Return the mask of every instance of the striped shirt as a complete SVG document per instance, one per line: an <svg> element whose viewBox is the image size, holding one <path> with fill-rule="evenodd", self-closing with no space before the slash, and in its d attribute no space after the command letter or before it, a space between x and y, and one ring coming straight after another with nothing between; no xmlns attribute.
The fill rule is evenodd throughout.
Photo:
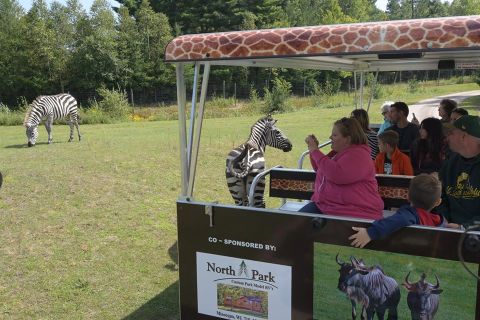
<svg viewBox="0 0 480 320"><path fill-rule="evenodd" d="M366 132L366 134L368 142L368 146L370 147L371 151L371 157L374 161L379 151L378 144L378 138L377 133L373 131L368 131L370 132Z"/></svg>

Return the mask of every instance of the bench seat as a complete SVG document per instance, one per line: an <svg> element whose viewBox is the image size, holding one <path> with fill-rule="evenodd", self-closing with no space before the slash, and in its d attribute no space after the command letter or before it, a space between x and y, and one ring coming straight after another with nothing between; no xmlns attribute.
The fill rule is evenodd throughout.
<svg viewBox="0 0 480 320"><path fill-rule="evenodd" d="M269 193L270 197L278 197L288 199L309 200L313 194L314 183L316 175L313 170L290 169L282 168L272 168L270 172L270 184ZM384 216L389 216L393 214L396 208L408 203L408 187L413 176L383 175L378 174L376 177L379 188L379 193L384 203ZM298 211L307 203L303 201L288 201L278 209L290 211Z"/></svg>

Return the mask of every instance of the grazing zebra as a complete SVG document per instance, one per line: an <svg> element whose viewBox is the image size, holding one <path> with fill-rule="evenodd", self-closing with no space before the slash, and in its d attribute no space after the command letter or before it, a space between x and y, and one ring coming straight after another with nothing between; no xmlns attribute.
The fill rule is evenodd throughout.
<svg viewBox="0 0 480 320"><path fill-rule="evenodd" d="M43 96L37 97L32 103L25 116L24 124L28 141L28 146L31 147L35 145L38 135L38 126L42 120L46 118L45 125L48 135L48 143L51 144L52 140L51 128L54 120L62 119L69 115L71 120L68 123L70 127L70 136L69 141L70 143L73 139L74 124L76 126L79 140L81 140L81 135L79 130L77 102L75 98L69 94L57 94L59 95Z"/></svg>
<svg viewBox="0 0 480 320"><path fill-rule="evenodd" d="M292 149L292 145L288 138L275 126L276 121L270 115L260 119L252 126L250 136L246 142L235 148L228 154L226 162L226 174L227 184L231 194L236 204L242 206L248 206L248 195L251 184L256 175L264 170L265 166L264 152L267 145L287 152ZM255 192L254 207L265 207L264 193L265 183L264 177L258 183Z"/></svg>

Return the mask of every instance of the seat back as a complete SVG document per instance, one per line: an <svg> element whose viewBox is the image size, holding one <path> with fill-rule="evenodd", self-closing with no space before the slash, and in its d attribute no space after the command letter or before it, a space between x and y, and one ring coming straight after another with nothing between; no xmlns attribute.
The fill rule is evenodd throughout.
<svg viewBox="0 0 480 320"><path fill-rule="evenodd" d="M313 194L314 184L316 175L314 171L310 170L306 170L279 168L273 168L270 173L270 187L269 191L270 197L274 197L309 200ZM390 210L392 208L397 208L408 203L408 189L412 176L384 175L376 175L379 190L379 194L384 202L384 209Z"/></svg>

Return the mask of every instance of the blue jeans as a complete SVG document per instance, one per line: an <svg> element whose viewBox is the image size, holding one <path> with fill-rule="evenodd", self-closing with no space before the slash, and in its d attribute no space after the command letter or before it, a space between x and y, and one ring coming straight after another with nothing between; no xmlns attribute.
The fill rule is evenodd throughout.
<svg viewBox="0 0 480 320"><path fill-rule="evenodd" d="M318 208L315 203L311 201L299 210L299 212L314 213L319 214L323 214Z"/></svg>

